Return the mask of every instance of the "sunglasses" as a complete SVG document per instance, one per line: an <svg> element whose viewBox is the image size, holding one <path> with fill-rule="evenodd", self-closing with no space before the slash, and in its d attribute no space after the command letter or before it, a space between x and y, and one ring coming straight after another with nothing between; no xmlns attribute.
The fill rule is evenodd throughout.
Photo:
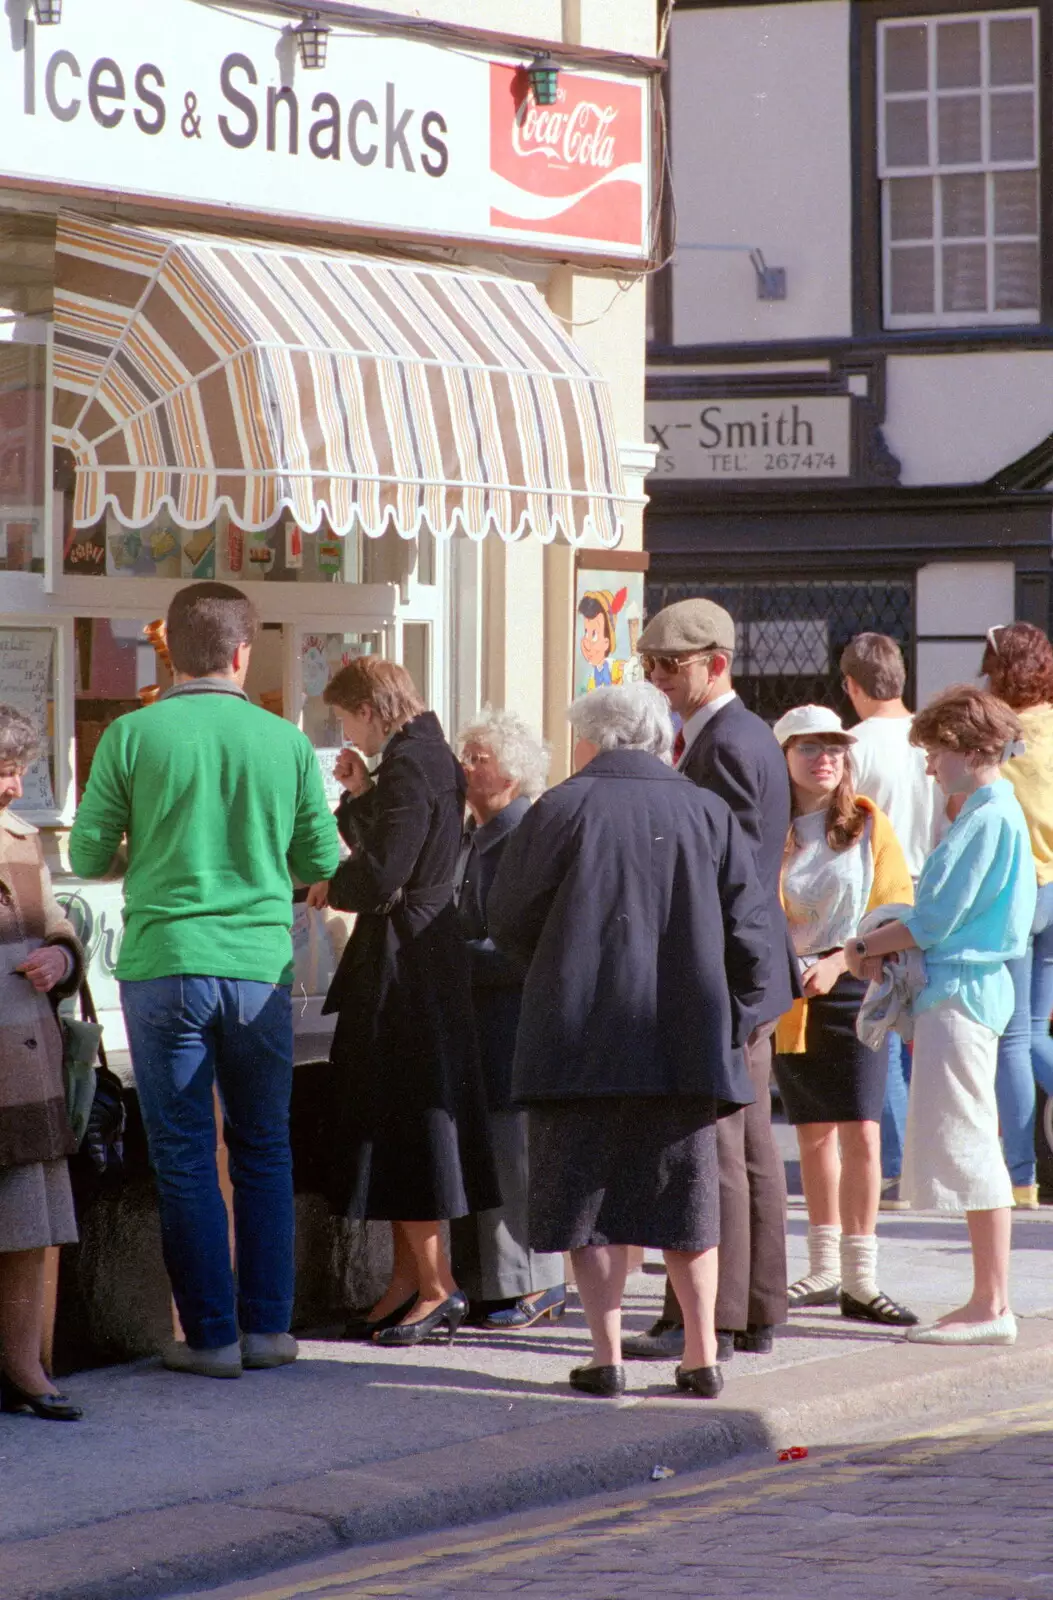
<svg viewBox="0 0 1053 1600"><path fill-rule="evenodd" d="M642 653L640 659L645 675L649 678L658 667L669 676L675 676L685 667L697 662L711 659L707 651L691 655L661 655Z"/></svg>
<svg viewBox="0 0 1053 1600"><path fill-rule="evenodd" d="M809 740L800 740L792 748L806 760L815 760L823 756L845 756L847 747L841 743L832 743Z"/></svg>

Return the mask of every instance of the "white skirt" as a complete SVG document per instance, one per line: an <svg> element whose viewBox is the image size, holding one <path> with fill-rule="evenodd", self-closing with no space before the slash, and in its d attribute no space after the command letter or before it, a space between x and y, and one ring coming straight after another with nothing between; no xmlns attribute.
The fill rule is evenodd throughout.
<svg viewBox="0 0 1053 1600"><path fill-rule="evenodd" d="M998 1037L994 1031L971 1018L953 998L919 1014L915 1019L912 1071L900 1193L915 1209L960 1212L1013 1206L1012 1185L1000 1145L995 1086Z"/></svg>

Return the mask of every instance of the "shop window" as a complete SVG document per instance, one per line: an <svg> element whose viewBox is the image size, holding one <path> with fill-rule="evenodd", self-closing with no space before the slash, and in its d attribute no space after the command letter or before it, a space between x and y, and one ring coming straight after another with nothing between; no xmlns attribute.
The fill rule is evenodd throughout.
<svg viewBox="0 0 1053 1600"><path fill-rule="evenodd" d="M339 537L323 528L313 533L305 532L288 516L260 533L246 533L222 510L211 524L197 531L178 527L165 512L140 529L126 529L111 511L93 529L74 529L72 522L72 474L65 490L64 571L68 574L127 578L214 579L245 585L261 582L328 584L360 581L358 548L355 536Z"/></svg>
<svg viewBox="0 0 1053 1600"><path fill-rule="evenodd" d="M147 630L156 619L81 618L75 622L75 707L76 795L78 802L83 793L98 744L107 727L119 717L148 703L173 684L172 674L162 654L158 654ZM269 622L262 627L253 646L245 688L251 701L278 715L284 715L283 674L283 625Z"/></svg>
<svg viewBox="0 0 1053 1600"><path fill-rule="evenodd" d="M426 705L430 703L430 648L431 632L429 623L407 623L403 625L402 661Z"/></svg>
<svg viewBox="0 0 1053 1600"><path fill-rule="evenodd" d="M885 21L878 29L879 170L882 206L884 322L890 328L1026 323L1040 318L1038 12L1028 9Z"/></svg>
<svg viewBox="0 0 1053 1600"><path fill-rule="evenodd" d="M23 777L23 797L13 803L13 809L35 819L50 820L62 805L65 786L61 757L61 742L57 726L55 685L58 674L59 630L51 626L0 626L0 703L13 706L30 720L45 738L45 751L28 769Z"/></svg>
<svg viewBox="0 0 1053 1600"><path fill-rule="evenodd" d="M841 687L840 656L852 637L863 631L887 633L900 643L911 672L914 644L914 583L910 577L891 575L853 581L791 580L776 576L747 583L708 581L703 585L686 582L651 582L646 589L648 616L677 601L703 595L727 609L736 620L736 647L733 671L736 689L748 707L771 723L793 706L814 702L831 706L851 722L855 717Z"/></svg>
<svg viewBox="0 0 1053 1600"><path fill-rule="evenodd" d="M97 746L107 727L118 717L145 704L142 692L156 686L159 691L171 685L171 676L144 632L149 619L133 620L98 618L77 618L75 625L75 706L76 794L78 803L85 789Z"/></svg>
<svg viewBox="0 0 1053 1600"><path fill-rule="evenodd" d="M0 340L0 571L44 571L44 504L45 444L47 436L45 387L46 353L43 345Z"/></svg>
<svg viewBox="0 0 1053 1600"><path fill-rule="evenodd" d="M335 804L342 794L341 786L332 778L333 764L344 742L342 727L338 710L323 701L324 690L337 671L361 655L380 654L382 650L382 637L380 633L304 631L299 635L299 674L303 730L315 747L330 803Z"/></svg>

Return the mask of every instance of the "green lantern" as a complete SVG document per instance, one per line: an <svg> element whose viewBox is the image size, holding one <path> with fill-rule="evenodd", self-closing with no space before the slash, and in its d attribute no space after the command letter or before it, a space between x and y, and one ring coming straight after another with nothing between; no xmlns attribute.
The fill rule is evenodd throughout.
<svg viewBox="0 0 1053 1600"><path fill-rule="evenodd" d="M527 70L535 102L539 106L550 106L555 104L557 99L559 68L548 52L543 52L534 58Z"/></svg>

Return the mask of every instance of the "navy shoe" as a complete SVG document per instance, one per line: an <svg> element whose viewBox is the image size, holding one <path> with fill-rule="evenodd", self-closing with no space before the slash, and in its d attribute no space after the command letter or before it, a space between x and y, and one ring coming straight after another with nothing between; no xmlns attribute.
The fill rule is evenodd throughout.
<svg viewBox="0 0 1053 1600"><path fill-rule="evenodd" d="M493 1311L482 1319L479 1325L491 1331L504 1331L530 1327L547 1318L555 1322L564 1316L566 1305L566 1285L563 1283L553 1287L537 1297L521 1297L510 1306Z"/></svg>

